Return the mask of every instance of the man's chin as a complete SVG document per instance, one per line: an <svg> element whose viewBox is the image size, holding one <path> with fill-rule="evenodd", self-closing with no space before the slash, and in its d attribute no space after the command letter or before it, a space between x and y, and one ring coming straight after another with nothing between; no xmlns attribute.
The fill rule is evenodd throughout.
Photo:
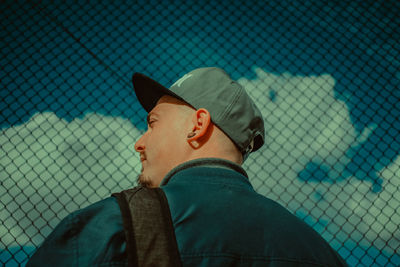
<svg viewBox="0 0 400 267"><path fill-rule="evenodd" d="M151 188L155 186L153 184L151 178L143 174L143 172L137 177L137 181L138 185L143 186L141 187Z"/></svg>

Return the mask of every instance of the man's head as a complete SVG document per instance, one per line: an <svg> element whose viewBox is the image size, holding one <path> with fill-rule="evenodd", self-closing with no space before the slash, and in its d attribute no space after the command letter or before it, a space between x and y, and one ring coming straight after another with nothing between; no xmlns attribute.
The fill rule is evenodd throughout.
<svg viewBox="0 0 400 267"><path fill-rule="evenodd" d="M134 74L133 81L136 94L143 107L149 112L148 121L148 131L137 141L135 148L141 155L143 169L140 178L141 183L151 186L158 186L166 174L174 167L186 161L197 158L212 157L223 158L241 164L250 152L254 151L261 147L264 142L264 127L261 113L242 87L231 79L223 70L216 68L199 68L185 75L172 85L169 90L153 80L141 74Z"/></svg>
<svg viewBox="0 0 400 267"><path fill-rule="evenodd" d="M219 129L211 121L210 113L206 109L202 108L196 110L184 102L173 97L167 95L160 98L156 105L148 115L148 129L135 144L135 150L140 153L142 165L142 171L139 177L139 183L143 185L151 187L158 186L166 174L174 167L186 161L199 158L209 157L222 158L241 164L242 162L242 155L234 143Z"/></svg>

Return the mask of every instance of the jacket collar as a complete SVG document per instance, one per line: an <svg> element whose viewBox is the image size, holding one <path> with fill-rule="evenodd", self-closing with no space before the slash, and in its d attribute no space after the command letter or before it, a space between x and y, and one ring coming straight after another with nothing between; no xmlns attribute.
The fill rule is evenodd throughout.
<svg viewBox="0 0 400 267"><path fill-rule="evenodd" d="M248 178L248 176L245 170L239 165L231 161L219 158L199 158L201 159L196 159L185 162L179 165L174 168L169 172L167 174L163 179L160 185L161 186L166 185L172 177L173 176L177 173L181 171L189 168L198 167L214 167L227 169L232 170L238 172L247 178Z"/></svg>

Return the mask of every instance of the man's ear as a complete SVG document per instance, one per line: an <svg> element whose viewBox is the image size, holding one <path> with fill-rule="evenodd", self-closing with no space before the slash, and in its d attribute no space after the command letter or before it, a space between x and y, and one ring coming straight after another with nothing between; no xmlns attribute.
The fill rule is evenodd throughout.
<svg viewBox="0 0 400 267"><path fill-rule="evenodd" d="M204 108L199 108L193 115L192 120L194 125L191 133L189 133L187 140L190 145L193 141L197 141L202 137L206 136L206 133L209 132L211 119L210 114L208 110Z"/></svg>

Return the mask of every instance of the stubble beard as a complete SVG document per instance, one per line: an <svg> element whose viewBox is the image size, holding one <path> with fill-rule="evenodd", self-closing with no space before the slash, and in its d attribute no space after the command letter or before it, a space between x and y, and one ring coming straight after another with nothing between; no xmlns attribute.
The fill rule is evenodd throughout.
<svg viewBox="0 0 400 267"><path fill-rule="evenodd" d="M145 176L142 171L142 173L137 177L137 182L140 186L144 187L149 188L153 187L151 180L152 179L148 176Z"/></svg>

